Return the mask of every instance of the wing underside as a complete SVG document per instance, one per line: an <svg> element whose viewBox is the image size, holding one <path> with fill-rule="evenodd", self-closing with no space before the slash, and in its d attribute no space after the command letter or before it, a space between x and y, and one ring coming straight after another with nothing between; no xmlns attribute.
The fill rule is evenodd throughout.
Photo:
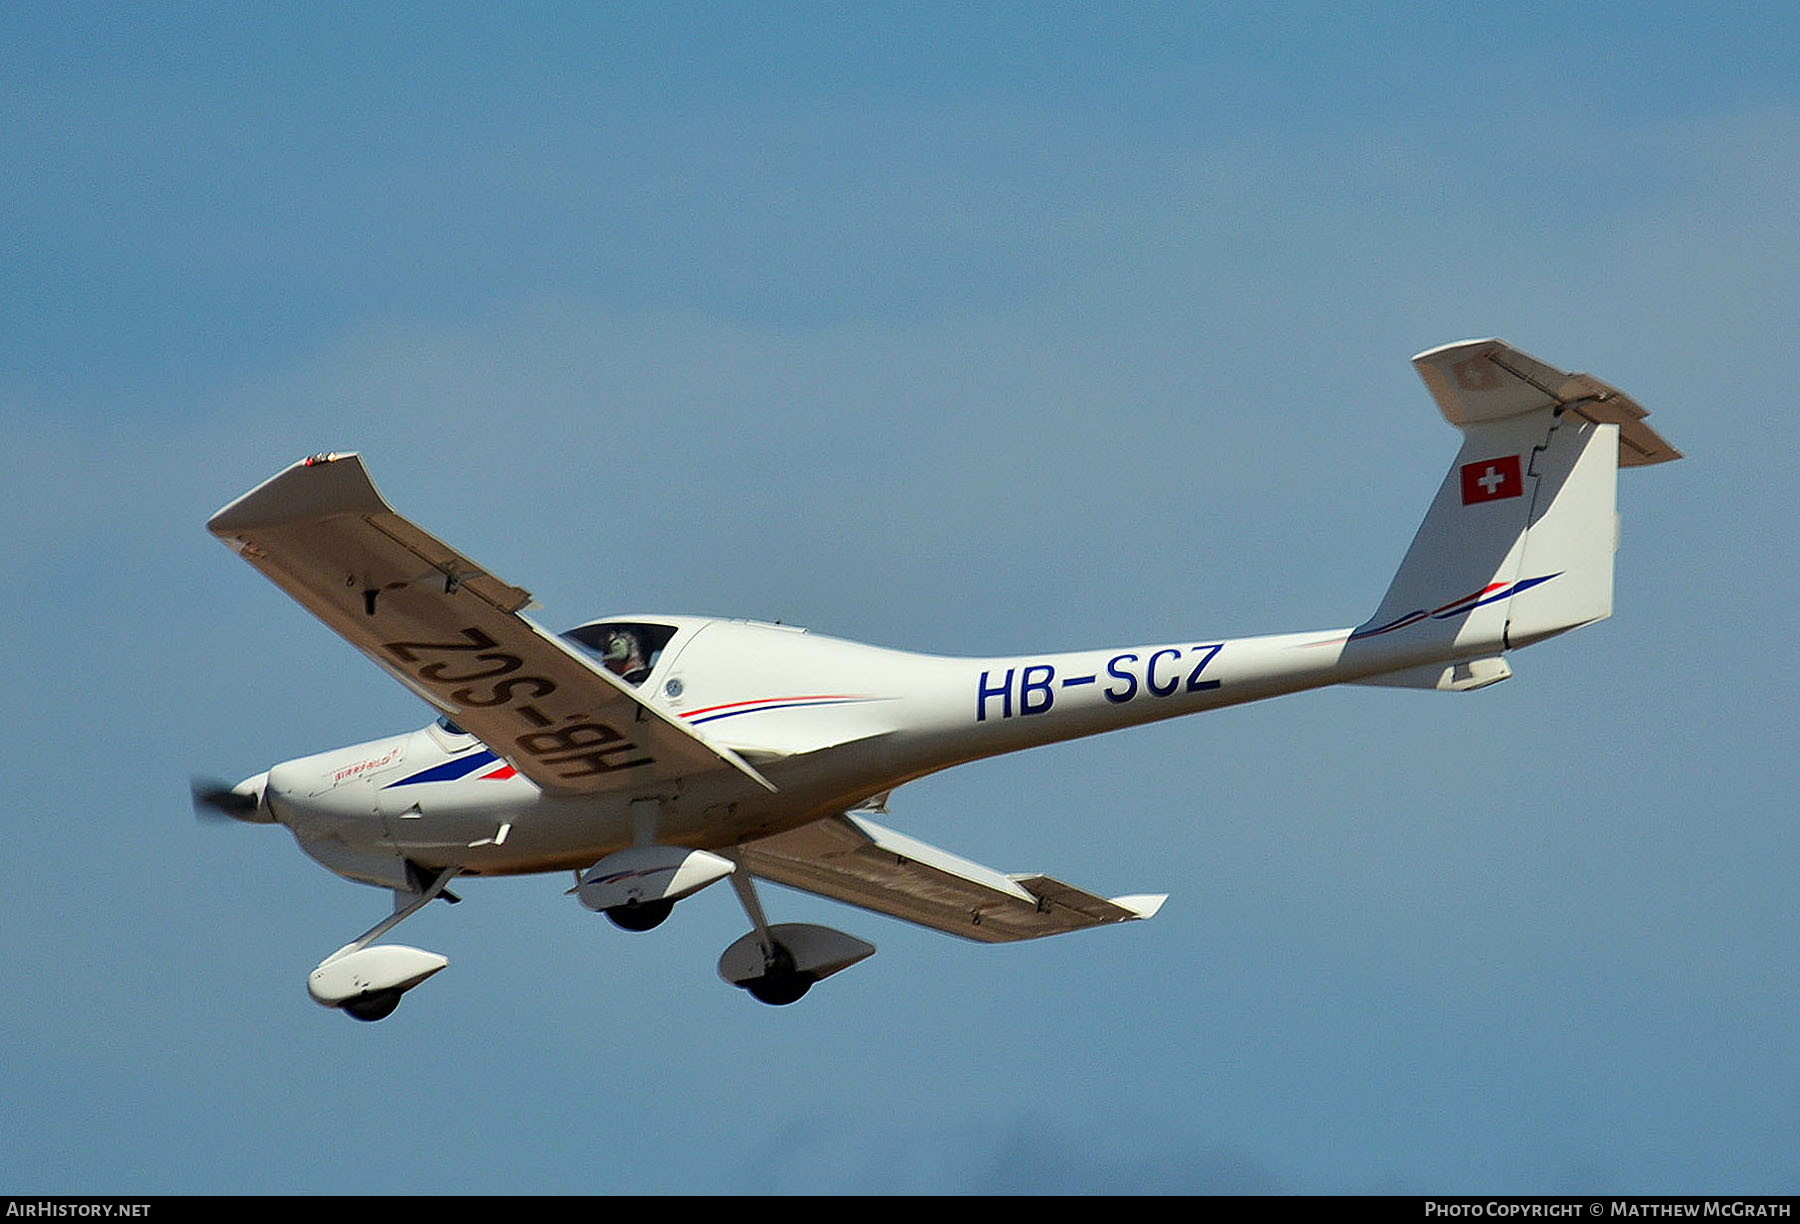
<svg viewBox="0 0 1800 1224"><path fill-rule="evenodd" d="M521 615L531 595L502 581L392 510L376 490L358 455L319 455L289 468L223 509L207 525L218 537L373 661L505 758L522 774L547 790L585 794L716 768L735 768L769 790L775 789L740 758L646 703L633 689Z"/></svg>
<svg viewBox="0 0 1800 1224"><path fill-rule="evenodd" d="M848 813L740 847L743 865L754 875L948 933L983 942L1009 942L1151 917L1165 898L1161 896L1100 897L1042 875L1008 875L977 864L887 828L857 814Z"/></svg>

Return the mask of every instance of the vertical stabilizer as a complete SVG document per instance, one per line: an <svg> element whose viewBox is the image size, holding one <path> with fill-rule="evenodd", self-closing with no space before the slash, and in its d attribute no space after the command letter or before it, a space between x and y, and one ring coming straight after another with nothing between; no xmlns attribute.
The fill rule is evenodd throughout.
<svg viewBox="0 0 1800 1224"><path fill-rule="evenodd" d="M1539 411L1504 420L1464 426L1464 442L1375 614L1352 634L1350 645L1391 660L1397 665L1486 657L1504 649L1508 597L1525 575L1521 570L1536 485L1532 470L1533 457L1547 444L1553 429L1552 413Z"/></svg>
<svg viewBox="0 0 1800 1224"><path fill-rule="evenodd" d="M1619 463L1648 464L1681 456L1642 421L1649 414L1623 394L1590 376L1558 370L1495 339L1448 344L1412 359L1446 419L1463 433L1463 444L1376 613L1352 633L1343 660L1356 669L1380 668L1364 682L1455 689L1480 687L1511 674L1500 653L1610 616L1616 539L1616 474Z"/></svg>

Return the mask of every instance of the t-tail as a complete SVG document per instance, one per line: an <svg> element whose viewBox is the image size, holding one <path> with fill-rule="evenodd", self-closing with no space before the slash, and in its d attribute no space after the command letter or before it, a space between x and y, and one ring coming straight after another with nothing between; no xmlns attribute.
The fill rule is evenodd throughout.
<svg viewBox="0 0 1800 1224"><path fill-rule="evenodd" d="M1458 342L1421 353L1412 360L1447 420L1464 434L1463 444L1376 613L1352 632L1339 659L1340 669L1363 673L1360 683L1457 690L1477 689L1511 675L1503 653L1606 618L1612 611L1613 557L1618 537L1615 495L1617 468L1666 462L1682 456L1643 421L1648 413L1625 394L1589 375L1564 372L1494 339Z"/></svg>

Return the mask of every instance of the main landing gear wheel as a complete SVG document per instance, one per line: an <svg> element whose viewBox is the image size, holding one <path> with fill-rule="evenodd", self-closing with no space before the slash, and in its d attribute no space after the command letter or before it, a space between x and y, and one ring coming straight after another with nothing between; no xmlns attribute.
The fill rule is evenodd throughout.
<svg viewBox="0 0 1800 1224"><path fill-rule="evenodd" d="M808 975L797 973L770 974L745 985L744 989L760 1002L774 1006L784 1006L799 1001L809 990L814 980Z"/></svg>
<svg viewBox="0 0 1800 1224"><path fill-rule="evenodd" d="M379 1021L391 1015L399 1005L403 992L398 990L383 990L360 996L342 1003L340 1008L354 1019L365 1022Z"/></svg>
<svg viewBox="0 0 1800 1224"><path fill-rule="evenodd" d="M755 927L726 948L720 958L718 972L721 979L766 1005L783 1006L799 1001L816 984L871 955L876 950L870 944L830 928L804 923L768 924L750 887L739 887L739 897L747 897L746 908Z"/></svg>
<svg viewBox="0 0 1800 1224"><path fill-rule="evenodd" d="M789 1005L803 998L817 979L812 975L795 970L793 956L783 945L775 944L764 974L743 984L743 988L760 1002L773 1006Z"/></svg>
<svg viewBox="0 0 1800 1224"><path fill-rule="evenodd" d="M620 929L637 932L648 931L658 926L668 918L673 908L674 900L658 900L646 902L633 902L623 905L611 907L602 912Z"/></svg>

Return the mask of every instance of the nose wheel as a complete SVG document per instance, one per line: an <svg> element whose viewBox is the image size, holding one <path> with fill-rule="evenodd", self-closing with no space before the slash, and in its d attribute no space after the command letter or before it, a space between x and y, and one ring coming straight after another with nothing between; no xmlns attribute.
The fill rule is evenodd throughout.
<svg viewBox="0 0 1800 1224"><path fill-rule="evenodd" d="M448 867L417 890L395 890L395 913L319 964L308 979L310 997L323 1006L336 1008L358 1021L375 1022L395 1012L404 994L447 966L447 959L437 954L402 945L380 945L373 942L437 897L455 900L445 889L458 870Z"/></svg>

